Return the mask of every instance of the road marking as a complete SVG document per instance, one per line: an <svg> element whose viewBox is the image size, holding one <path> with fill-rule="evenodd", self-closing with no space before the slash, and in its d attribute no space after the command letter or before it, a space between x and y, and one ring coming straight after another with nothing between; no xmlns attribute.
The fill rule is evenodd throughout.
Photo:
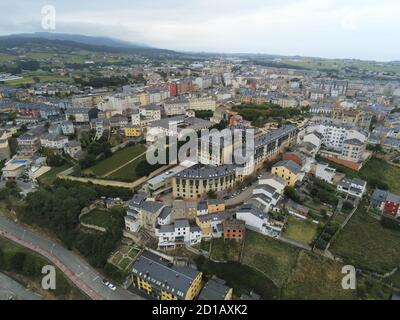
<svg viewBox="0 0 400 320"><path fill-rule="evenodd" d="M92 281L96 281L99 277L100 276L96 276Z"/></svg>

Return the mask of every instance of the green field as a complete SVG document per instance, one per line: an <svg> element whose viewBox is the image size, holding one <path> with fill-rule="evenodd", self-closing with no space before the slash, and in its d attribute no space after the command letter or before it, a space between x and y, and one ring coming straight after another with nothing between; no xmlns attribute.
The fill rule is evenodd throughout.
<svg viewBox="0 0 400 320"><path fill-rule="evenodd" d="M219 261L240 261L240 257L242 249L243 243L235 240L225 240L221 238L219 239L213 239L211 245L211 253L210 258Z"/></svg>
<svg viewBox="0 0 400 320"><path fill-rule="evenodd" d="M117 171L116 171L108 176L107 177L107 178L115 180L125 181L130 182L134 181L139 178L141 177L136 174L136 167L141 160L145 159L146 155L143 155L143 156L128 164Z"/></svg>
<svg viewBox="0 0 400 320"><path fill-rule="evenodd" d="M97 208L82 216L80 221L87 224L90 224L105 228L109 228L117 224L119 220L125 215L125 209L122 207L114 207L111 209L103 209Z"/></svg>
<svg viewBox="0 0 400 320"><path fill-rule="evenodd" d="M264 273L279 286L283 286L296 263L297 257L299 253L299 249L296 248L282 242L257 233L253 231L247 230L246 233L244 249L243 250L242 263L251 266Z"/></svg>
<svg viewBox="0 0 400 320"><path fill-rule="evenodd" d="M334 254L344 259L345 263L351 264L361 268L382 273L386 273L391 271L400 265L400 231L384 228L378 221L367 214L366 203L363 202L345 227L338 235L332 243L329 250Z"/></svg>
<svg viewBox="0 0 400 320"><path fill-rule="evenodd" d="M350 61L346 61L335 59L310 59L294 60L290 58L283 58L281 62L287 64L297 67L308 69L317 70L340 70L346 67L356 68L360 70L379 72L393 72L400 73L400 66L387 63L372 62L357 60Z"/></svg>
<svg viewBox="0 0 400 320"><path fill-rule="evenodd" d="M100 227L107 228L112 224L112 215L110 211L106 210L98 209L96 209L82 216L81 221L83 223L95 225Z"/></svg>
<svg viewBox="0 0 400 320"><path fill-rule="evenodd" d="M284 235L286 237L298 241L308 244L311 243L317 233L318 225L309 221L305 220L301 220L292 216L288 218L288 223Z"/></svg>
<svg viewBox="0 0 400 320"><path fill-rule="evenodd" d="M364 299L388 299L390 295L390 290L375 282L372 283L359 275L357 277L357 290L343 290L341 282L344 275L341 272L342 268L342 264L328 260L322 257L314 255L306 251L302 251L299 256L296 267L290 276L287 283L283 289L282 299L317 300L341 300Z"/></svg>
<svg viewBox="0 0 400 320"><path fill-rule="evenodd" d="M384 183L388 186L390 191L396 194L400 194L400 168L393 166L389 164L385 161L377 158L372 158L360 171L360 177L363 179L371 181L371 180L380 181Z"/></svg>
<svg viewBox="0 0 400 320"><path fill-rule="evenodd" d="M58 174L66 170L72 166L68 164L65 164L59 167L54 167L50 170L38 178L39 183L46 185L51 185L56 179Z"/></svg>
<svg viewBox="0 0 400 320"><path fill-rule="evenodd" d="M135 158L141 154L146 150L144 145L140 144L135 145L127 147L122 150L117 151L110 157L106 159L101 161L95 165L90 168L85 170L83 174L93 175L97 177L102 178L108 177L108 174L114 170L122 166L128 162ZM114 174L116 174L122 170L128 170L123 167ZM126 167L130 166L128 164ZM112 178L112 174L110 177ZM135 163L136 161L132 162Z"/></svg>

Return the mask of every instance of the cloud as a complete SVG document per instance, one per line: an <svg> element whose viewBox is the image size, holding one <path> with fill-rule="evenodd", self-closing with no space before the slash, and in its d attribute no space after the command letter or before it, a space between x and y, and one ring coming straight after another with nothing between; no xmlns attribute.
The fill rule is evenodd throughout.
<svg viewBox="0 0 400 320"><path fill-rule="evenodd" d="M292 55L297 54L312 56L361 58L382 60L399 59L400 45L395 40L395 31L400 29L400 4L398 0L365 1L351 0L249 0L206 0L200 1L166 0L139 1L115 0L111 2L103 0L93 1L17 1L1 0L0 12L9 12L0 23L5 26L0 32L5 33L40 31L41 7L46 4L54 4L57 10L57 32L69 32L109 36L129 41L140 42L159 47L171 49L193 51L260 52Z"/></svg>

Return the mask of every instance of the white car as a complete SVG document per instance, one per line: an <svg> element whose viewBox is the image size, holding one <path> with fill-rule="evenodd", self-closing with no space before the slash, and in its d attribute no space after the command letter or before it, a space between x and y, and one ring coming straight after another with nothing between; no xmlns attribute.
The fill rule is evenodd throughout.
<svg viewBox="0 0 400 320"><path fill-rule="evenodd" d="M112 290L113 291L117 290L116 289L116 286L111 283L109 283L108 286L108 288Z"/></svg>

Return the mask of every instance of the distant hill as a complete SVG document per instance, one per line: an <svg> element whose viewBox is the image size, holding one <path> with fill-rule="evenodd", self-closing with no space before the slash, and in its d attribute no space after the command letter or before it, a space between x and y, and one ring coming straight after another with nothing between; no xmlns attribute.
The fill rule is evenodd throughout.
<svg viewBox="0 0 400 320"><path fill-rule="evenodd" d="M100 52L121 53L128 53L150 55L176 55L175 51L153 48L145 45L132 43L120 40L104 37L95 37L80 35L57 33L38 32L38 33L9 35L5 36L0 36L0 49L6 49L14 47L22 47L28 49L46 47L54 47L54 49L65 50L75 50L79 49L83 50Z"/></svg>
<svg viewBox="0 0 400 320"><path fill-rule="evenodd" d="M123 48L151 48L144 44L134 43L117 39L106 37L89 36L76 34L59 33L41 32L37 32L35 33L26 33L16 34L5 36L0 37L0 39L4 38L8 39L29 38L36 38L54 40L63 40L76 42L86 44L93 45L114 47Z"/></svg>

